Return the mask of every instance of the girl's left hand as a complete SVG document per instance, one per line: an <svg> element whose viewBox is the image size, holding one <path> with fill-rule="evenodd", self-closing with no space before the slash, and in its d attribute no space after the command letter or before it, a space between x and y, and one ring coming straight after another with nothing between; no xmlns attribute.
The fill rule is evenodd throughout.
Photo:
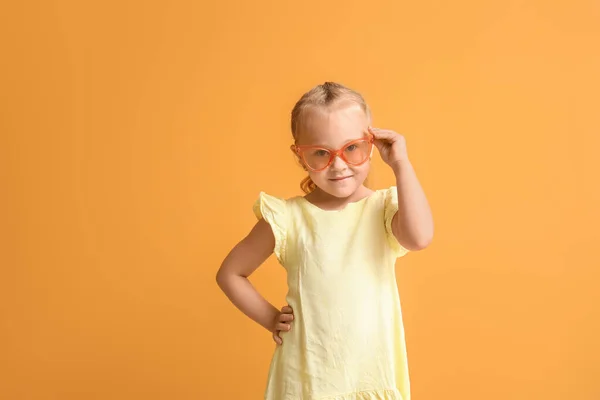
<svg viewBox="0 0 600 400"><path fill-rule="evenodd" d="M408 158L405 138L401 135L393 131L369 127L369 131L374 137L374 145L377 147L384 162L393 167L397 163L408 160Z"/></svg>

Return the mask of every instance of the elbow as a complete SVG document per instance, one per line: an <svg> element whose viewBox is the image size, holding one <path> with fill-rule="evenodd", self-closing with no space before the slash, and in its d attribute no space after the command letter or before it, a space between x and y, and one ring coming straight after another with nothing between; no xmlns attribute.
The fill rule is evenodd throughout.
<svg viewBox="0 0 600 400"><path fill-rule="evenodd" d="M434 234L434 230L432 225L428 230L421 235L419 237L417 241L416 242L417 247L421 250L425 249L430 246L433 240Z"/></svg>
<svg viewBox="0 0 600 400"><path fill-rule="evenodd" d="M423 250L427 248L428 247L430 243L424 241L422 242L414 242L406 243L400 242L401 245L408 250L414 252Z"/></svg>
<svg viewBox="0 0 600 400"><path fill-rule="evenodd" d="M404 247L411 251L420 251L425 249L429 247L433 240L433 232L425 234L417 235L405 241L407 243L401 243Z"/></svg>
<svg viewBox="0 0 600 400"><path fill-rule="evenodd" d="M426 228L428 229L423 230L420 235L418 235L415 239L415 245L419 251L425 249L430 246L433 240L434 232L433 222Z"/></svg>
<svg viewBox="0 0 600 400"><path fill-rule="evenodd" d="M414 243L414 251L418 251L423 250L429 247L432 242L433 238L433 236L429 236L427 237L421 238Z"/></svg>
<svg viewBox="0 0 600 400"><path fill-rule="evenodd" d="M216 283L222 291L227 292L231 286L235 284L234 282L241 277L248 278L244 276L235 272L228 268L221 267L217 272L215 278Z"/></svg>
<svg viewBox="0 0 600 400"><path fill-rule="evenodd" d="M222 268L220 268L217 272L215 279L218 286L222 289L224 288L226 280L226 274L224 273Z"/></svg>
<svg viewBox="0 0 600 400"><path fill-rule="evenodd" d="M418 251L426 249L432 243L434 234L434 227L432 221L428 224L420 224L415 227L410 228L404 227L399 224L394 226L395 230L394 234L401 245L409 251Z"/></svg>

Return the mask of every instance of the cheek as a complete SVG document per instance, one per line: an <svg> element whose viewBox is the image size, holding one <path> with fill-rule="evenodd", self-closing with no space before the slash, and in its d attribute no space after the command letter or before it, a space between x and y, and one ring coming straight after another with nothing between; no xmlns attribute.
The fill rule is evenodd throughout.
<svg viewBox="0 0 600 400"><path fill-rule="evenodd" d="M365 176L368 175L370 168L370 162L366 162L366 163L360 166L355 167L351 168L355 175Z"/></svg>
<svg viewBox="0 0 600 400"><path fill-rule="evenodd" d="M326 181L328 180L326 171L328 170L317 172L313 172L309 170L309 175L313 182L321 182Z"/></svg>

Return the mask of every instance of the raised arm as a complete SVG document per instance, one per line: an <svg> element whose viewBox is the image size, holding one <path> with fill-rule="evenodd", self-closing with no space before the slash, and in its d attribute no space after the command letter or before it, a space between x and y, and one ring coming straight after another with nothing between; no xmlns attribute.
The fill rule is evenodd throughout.
<svg viewBox="0 0 600 400"><path fill-rule="evenodd" d="M396 184L398 193L398 211L394 216L392 220L392 228L394 235L402 246L412 251L417 251L428 247L432 240L433 236L433 221L431 211L428 202L411 163L407 160L403 160L391 166L396 177Z"/></svg>
<svg viewBox="0 0 600 400"><path fill-rule="evenodd" d="M405 137L393 131L374 128L369 128L375 139L374 143L380 152L382 158L392 169L395 175L398 199L398 210L392 220L392 229L395 237L402 246L411 251L421 250L429 246L433 238L434 227L432 215L428 201L416 175L415 171L408 157Z"/></svg>

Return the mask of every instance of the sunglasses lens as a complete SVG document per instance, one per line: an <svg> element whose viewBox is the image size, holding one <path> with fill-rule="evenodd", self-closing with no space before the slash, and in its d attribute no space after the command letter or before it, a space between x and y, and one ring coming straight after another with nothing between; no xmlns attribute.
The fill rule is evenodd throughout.
<svg viewBox="0 0 600 400"><path fill-rule="evenodd" d="M346 161L350 164L360 164L366 161L370 155L371 149L371 144L368 140L363 140L352 144L344 149L344 157Z"/></svg>
<svg viewBox="0 0 600 400"><path fill-rule="evenodd" d="M304 152L304 160L309 167L313 169L318 170L325 168L328 164L331 157L330 152L324 149L311 149Z"/></svg>

